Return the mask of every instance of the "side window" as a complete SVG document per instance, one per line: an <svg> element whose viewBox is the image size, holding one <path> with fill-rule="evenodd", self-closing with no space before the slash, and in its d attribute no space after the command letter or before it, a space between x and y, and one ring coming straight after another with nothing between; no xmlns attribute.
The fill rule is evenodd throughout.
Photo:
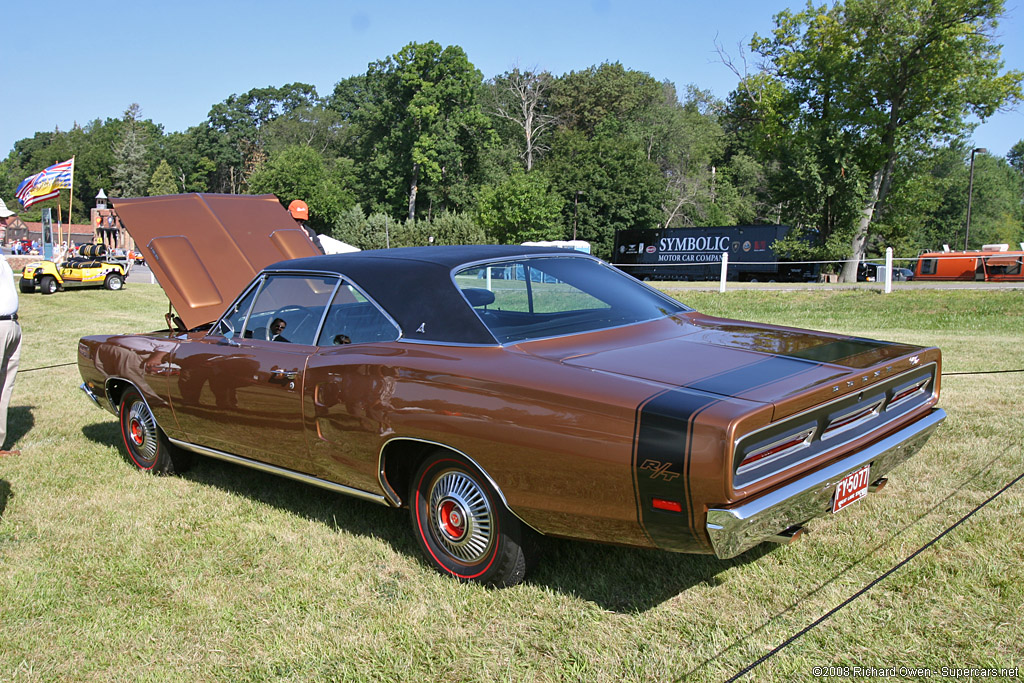
<svg viewBox="0 0 1024 683"><path fill-rule="evenodd" d="M350 284L343 281L328 311L318 343L321 346L333 346L395 340L400 336L399 328L371 302Z"/></svg>
<svg viewBox="0 0 1024 683"><path fill-rule="evenodd" d="M242 335L245 338L296 344L313 345L327 305L337 285L338 278L325 276L271 275L266 278L256 295Z"/></svg>
<svg viewBox="0 0 1024 683"><path fill-rule="evenodd" d="M529 263L515 263L511 265L483 266L466 269L457 273L455 280L474 308L483 306L480 290L489 291L486 304L495 309L536 314L608 310L610 305L575 286L566 282L543 268L559 265L556 259L536 259Z"/></svg>
<svg viewBox="0 0 1024 683"><path fill-rule="evenodd" d="M937 259L923 259L921 266L921 274L936 274L936 267Z"/></svg>

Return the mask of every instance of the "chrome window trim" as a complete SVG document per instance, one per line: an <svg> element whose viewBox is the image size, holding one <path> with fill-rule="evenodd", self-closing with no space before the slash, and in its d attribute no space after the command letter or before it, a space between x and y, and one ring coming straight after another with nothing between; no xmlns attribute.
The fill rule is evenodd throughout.
<svg viewBox="0 0 1024 683"><path fill-rule="evenodd" d="M206 336L224 336L214 332L237 302L241 300L256 286L261 287L270 275L278 275L333 278L337 280L324 310L314 340L318 342L329 309L340 287L343 283L351 286L357 291L375 308L382 314L395 329L398 335L393 341L397 341L405 339L404 331L394 318L371 296L351 278L342 273L328 270L318 270L286 269L269 269L261 271L245 289L232 301L221 315L213 324ZM247 326L252 310L251 304L243 324L243 331ZM319 348L332 348L332 345L310 344ZM258 291L253 301L260 295Z"/></svg>
<svg viewBox="0 0 1024 683"><path fill-rule="evenodd" d="M307 270L280 269L276 270L265 270L263 274L272 273L280 273L306 275L321 275L339 278L340 281L350 285L357 291L372 305L394 326L398 333L398 337L392 341L397 341L405 338L404 331L394 318L372 297L353 279L344 273L338 271L322 270ZM316 345L322 348L331 348L331 345ZM332 295L331 303L333 303L333 297L337 292L337 288Z"/></svg>
<svg viewBox="0 0 1024 683"><path fill-rule="evenodd" d="M343 278L339 276L335 276L335 283L330 295L325 306L313 338L314 343L313 346L318 346L320 345L315 343L319 341L331 304L336 296L342 284Z"/></svg>
<svg viewBox="0 0 1024 683"><path fill-rule="evenodd" d="M431 346L437 346L459 348L501 348L504 346L496 342L492 343L473 343L444 341L426 340L416 339L408 337L403 337L394 341L398 343Z"/></svg>
<svg viewBox="0 0 1024 683"><path fill-rule="evenodd" d="M246 297L254 288L261 287L265 278L264 273L260 273L243 290L236 298L232 300L222 313L220 317L212 324L210 329L205 336L208 337L224 337L223 333L217 331L221 324L229 315L229 313L235 305ZM243 331L248 323L248 320L251 313L252 305L251 303L246 311L242 327ZM235 334L239 333L236 329ZM253 302L256 301L254 296Z"/></svg>

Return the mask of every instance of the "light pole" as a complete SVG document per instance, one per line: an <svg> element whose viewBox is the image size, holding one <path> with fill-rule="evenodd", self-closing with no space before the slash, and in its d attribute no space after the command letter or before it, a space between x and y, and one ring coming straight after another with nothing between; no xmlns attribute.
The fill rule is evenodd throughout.
<svg viewBox="0 0 1024 683"><path fill-rule="evenodd" d="M971 154L968 200L967 209L964 247L964 251L968 251L968 242L971 217L974 171L975 155L978 153L986 153L989 151L985 148L973 148Z"/></svg>
<svg viewBox="0 0 1024 683"><path fill-rule="evenodd" d="M577 240L577 229L578 207L579 199L583 192L582 190L578 190L575 192L574 203L573 234L573 241Z"/></svg>

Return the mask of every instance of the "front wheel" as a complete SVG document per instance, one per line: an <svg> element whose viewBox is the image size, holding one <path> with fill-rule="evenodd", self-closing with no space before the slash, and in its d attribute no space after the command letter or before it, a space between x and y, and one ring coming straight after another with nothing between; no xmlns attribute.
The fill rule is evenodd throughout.
<svg viewBox="0 0 1024 683"><path fill-rule="evenodd" d="M58 289L58 284L55 278L49 275L45 275L40 278L40 289L42 293L47 295L55 293Z"/></svg>
<svg viewBox="0 0 1024 683"><path fill-rule="evenodd" d="M190 455L177 449L171 445L158 425L148 405L138 391L133 388L126 391L121 400L119 414L121 431L124 445L129 457L138 469L159 474L179 474L187 470L191 462Z"/></svg>
<svg viewBox="0 0 1024 683"><path fill-rule="evenodd" d="M33 293L35 290L35 283L33 279L22 277L19 283L19 288L22 293Z"/></svg>
<svg viewBox="0 0 1024 683"><path fill-rule="evenodd" d="M108 290L112 290L114 291L122 289L123 285L123 278L120 274L112 273L105 278L104 287Z"/></svg>
<svg viewBox="0 0 1024 683"><path fill-rule="evenodd" d="M459 580L497 587L507 587L521 582L534 555L532 539L533 532L507 511L493 489L471 465L453 453L441 451L429 457L422 465L411 483L410 500L411 521L418 543L436 569Z"/></svg>

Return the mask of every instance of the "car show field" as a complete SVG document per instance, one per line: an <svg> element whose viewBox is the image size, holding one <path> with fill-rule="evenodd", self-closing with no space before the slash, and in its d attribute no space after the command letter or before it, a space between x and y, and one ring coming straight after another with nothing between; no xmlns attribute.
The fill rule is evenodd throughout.
<svg viewBox="0 0 1024 683"><path fill-rule="evenodd" d="M937 346L944 352L943 406L950 416L930 444L894 472L886 489L810 526L807 536L789 547L762 546L731 560L542 538L543 563L519 586L499 591L455 582L435 573L420 556L404 513L211 459L201 459L184 477L152 477L134 470L118 446L121 437L116 418L83 403L73 351L81 334L144 332L166 312L166 299L157 285L136 284L123 296L84 290L70 309L56 297L22 297L21 313L25 342L9 428L23 454L0 461L0 678L18 680L86 679L204 680L723 680L747 666L851 596L974 509L1024 470L1021 452L1020 373L962 374L1017 369L1024 297L1020 291L902 291L886 297L870 290L774 292L685 293L682 301L706 313ZM1016 531L1024 496L1018 484L833 617L757 668L756 680L814 680L814 666L1019 667L1024 543Z"/></svg>

